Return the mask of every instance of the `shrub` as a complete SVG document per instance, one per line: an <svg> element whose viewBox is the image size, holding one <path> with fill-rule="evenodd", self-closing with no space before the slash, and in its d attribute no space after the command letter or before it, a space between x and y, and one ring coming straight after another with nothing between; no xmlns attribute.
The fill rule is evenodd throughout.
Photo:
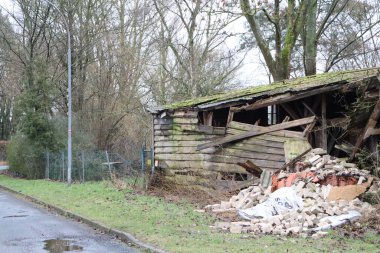
<svg viewBox="0 0 380 253"><path fill-rule="evenodd" d="M7 152L8 160L10 167L10 171L14 172L16 175L32 179L41 178L44 176L44 167L45 165L44 152L43 148L38 145L34 142L30 141L26 136L20 133L15 134L7 147Z"/></svg>

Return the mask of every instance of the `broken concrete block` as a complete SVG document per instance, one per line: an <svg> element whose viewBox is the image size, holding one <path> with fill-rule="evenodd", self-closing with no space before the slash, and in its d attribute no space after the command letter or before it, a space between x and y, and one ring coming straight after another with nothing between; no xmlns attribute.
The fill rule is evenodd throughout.
<svg viewBox="0 0 380 253"><path fill-rule="evenodd" d="M254 224L251 224L250 229L252 232L259 233L260 232L260 228L258 224L258 223Z"/></svg>
<svg viewBox="0 0 380 253"><path fill-rule="evenodd" d="M230 202L225 201L221 201L220 206L221 209L228 209L232 207Z"/></svg>
<svg viewBox="0 0 380 253"><path fill-rule="evenodd" d="M315 192L317 187L316 188L316 184L312 183L308 183L306 186L306 188L310 190L311 191Z"/></svg>
<svg viewBox="0 0 380 253"><path fill-rule="evenodd" d="M356 164L352 163L342 162L344 163L340 163L346 168L355 168L356 166Z"/></svg>
<svg viewBox="0 0 380 253"><path fill-rule="evenodd" d="M261 187L257 186L254 186L252 192L257 193L261 193L262 191Z"/></svg>
<svg viewBox="0 0 380 253"><path fill-rule="evenodd" d="M304 223L305 222L305 218L304 215L300 214L302 215L298 215L297 218L298 222L300 223Z"/></svg>
<svg viewBox="0 0 380 253"><path fill-rule="evenodd" d="M291 227L287 229L287 233L297 234L301 232L302 230L302 228L298 226L293 226L295 227Z"/></svg>
<svg viewBox="0 0 380 253"><path fill-rule="evenodd" d="M212 205L209 205L205 207L205 209L209 209L213 210L220 209L220 204L216 204Z"/></svg>
<svg viewBox="0 0 380 253"><path fill-rule="evenodd" d="M261 225L261 229L262 233L267 234L271 233L272 231L272 226L271 224L263 223Z"/></svg>
<svg viewBox="0 0 380 253"><path fill-rule="evenodd" d="M359 185L363 183L366 179L365 177L361 176L360 176L357 184Z"/></svg>
<svg viewBox="0 0 380 253"><path fill-rule="evenodd" d="M312 235L313 240L314 239L318 239L323 237L327 235L328 233L329 232L322 231L318 231L318 232Z"/></svg>
<svg viewBox="0 0 380 253"><path fill-rule="evenodd" d="M242 226L241 226L237 224L231 224L230 231L230 233L239 234L242 232Z"/></svg>
<svg viewBox="0 0 380 253"><path fill-rule="evenodd" d="M323 155L327 154L326 150L325 150L321 148L316 148L311 151L316 155Z"/></svg>
<svg viewBox="0 0 380 253"><path fill-rule="evenodd" d="M296 188L295 186L295 190L298 192L302 192L301 191L304 187L306 183L303 181L299 181L301 182L298 182Z"/></svg>
<svg viewBox="0 0 380 253"><path fill-rule="evenodd" d="M319 159L321 159L321 156L320 155L316 155L314 156L310 158L309 158L308 162L310 162L312 164L316 164Z"/></svg>
<svg viewBox="0 0 380 253"><path fill-rule="evenodd" d="M221 229L226 230L230 228L231 227L231 223L229 222L215 222L215 224L214 224L217 229Z"/></svg>

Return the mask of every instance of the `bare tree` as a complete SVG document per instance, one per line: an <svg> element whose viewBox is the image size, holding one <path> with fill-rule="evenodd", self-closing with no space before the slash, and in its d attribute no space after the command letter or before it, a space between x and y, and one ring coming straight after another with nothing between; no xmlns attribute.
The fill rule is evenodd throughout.
<svg viewBox="0 0 380 253"><path fill-rule="evenodd" d="M160 74L159 85L161 93L171 91L174 95L173 100L183 99L189 97L195 97L210 94L227 88L235 71L240 66L240 61L234 61L233 57L237 55L235 48L227 49L226 42L231 35L227 28L235 18L233 15L221 13L219 7L220 1L210 0L204 1L198 0L194 1L184 0L154 0L154 7L159 17L160 23L157 32L160 65L158 70Z"/></svg>

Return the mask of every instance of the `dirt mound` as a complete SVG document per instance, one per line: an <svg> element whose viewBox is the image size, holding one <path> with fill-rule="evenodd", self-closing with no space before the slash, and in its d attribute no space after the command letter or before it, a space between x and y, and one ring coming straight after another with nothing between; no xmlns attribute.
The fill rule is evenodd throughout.
<svg viewBox="0 0 380 253"><path fill-rule="evenodd" d="M212 189L192 186L180 186L172 184L165 180L164 180L163 176L158 173L156 173L154 177L151 181L147 191L147 194L155 196L160 197L168 201L177 202L181 202L185 201L191 203L197 207L203 207L207 204L220 202L223 198L224 199L231 197L233 193L220 192Z"/></svg>

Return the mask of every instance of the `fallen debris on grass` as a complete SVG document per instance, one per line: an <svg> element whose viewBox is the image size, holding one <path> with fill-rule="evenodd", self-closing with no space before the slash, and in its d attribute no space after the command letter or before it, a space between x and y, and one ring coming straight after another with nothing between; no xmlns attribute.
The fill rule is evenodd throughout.
<svg viewBox="0 0 380 253"><path fill-rule="evenodd" d="M209 205L204 208L210 212L219 213L235 211L240 217L241 221L228 222L224 221L215 223L215 228L235 233L273 234L284 235L294 234L303 237L311 236L317 238L326 235L325 230L356 220L364 214L369 213L374 209L369 203L363 202L357 198L361 194L371 185L373 179L367 171L359 170L355 164L347 163L345 159L340 159L329 156L322 149L315 149L310 151L303 160L295 164L296 169L291 172L284 170L280 171L272 176L272 185L266 189L260 185L255 185L241 191L227 201L223 201L219 204Z"/></svg>

